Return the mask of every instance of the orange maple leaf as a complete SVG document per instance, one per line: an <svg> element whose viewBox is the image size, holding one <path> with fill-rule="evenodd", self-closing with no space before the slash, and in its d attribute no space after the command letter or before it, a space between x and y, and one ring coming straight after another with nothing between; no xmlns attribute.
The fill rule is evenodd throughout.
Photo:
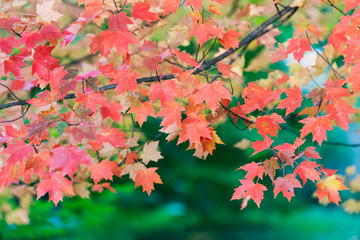
<svg viewBox="0 0 360 240"><path fill-rule="evenodd" d="M331 175L333 176L328 177L324 180L320 181L317 185L318 190L317 188L316 194L317 192L319 200L320 202L326 194L330 202L334 202L337 205L339 205L339 201L341 201L339 194L339 191L348 189L343 183L341 179L340 179L335 175Z"/></svg>
<svg viewBox="0 0 360 240"><path fill-rule="evenodd" d="M154 183L162 184L162 182L159 175L155 172L158 168L152 167L153 168L142 169L135 171L136 176L134 182L135 180L135 187L137 187L141 185L143 188L143 192L147 191L146 192L150 195L151 191L154 190Z"/></svg>

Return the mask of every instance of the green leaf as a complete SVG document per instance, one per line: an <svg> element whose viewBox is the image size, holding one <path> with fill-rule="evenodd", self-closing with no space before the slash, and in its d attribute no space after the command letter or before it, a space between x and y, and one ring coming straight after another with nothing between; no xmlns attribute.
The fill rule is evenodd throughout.
<svg viewBox="0 0 360 240"><path fill-rule="evenodd" d="M58 112L62 114L64 114L70 111L69 110L69 109L63 106Z"/></svg>
<svg viewBox="0 0 360 240"><path fill-rule="evenodd" d="M62 121L57 123L56 123L54 127L58 132L61 137L64 131L67 126L68 125L64 122Z"/></svg>

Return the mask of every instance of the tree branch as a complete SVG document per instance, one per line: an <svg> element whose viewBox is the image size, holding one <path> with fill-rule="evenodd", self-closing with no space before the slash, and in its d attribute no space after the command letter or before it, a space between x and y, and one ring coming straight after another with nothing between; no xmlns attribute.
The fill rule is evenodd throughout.
<svg viewBox="0 0 360 240"><path fill-rule="evenodd" d="M267 20L244 38L240 41L238 47L234 49L232 48L228 51L209 61L205 63L193 72L193 74L198 74L221 61L243 47L248 45L254 40L282 24L292 16L296 12L298 8L294 7L286 6L286 7ZM29 104L25 101L16 101L18 102L13 102L2 105L0 105L0 110L15 106L19 106ZM151 77L137 78L137 83L139 84L147 82L151 82L158 81L158 76L153 76ZM117 84L112 84L100 87L99 90L108 90L116 88ZM160 76L160 80L168 80L176 77L172 74ZM76 95L73 93L65 95L64 99L71 99L76 98ZM266 29L272 24L282 19L283 20L273 26L273 28Z"/></svg>

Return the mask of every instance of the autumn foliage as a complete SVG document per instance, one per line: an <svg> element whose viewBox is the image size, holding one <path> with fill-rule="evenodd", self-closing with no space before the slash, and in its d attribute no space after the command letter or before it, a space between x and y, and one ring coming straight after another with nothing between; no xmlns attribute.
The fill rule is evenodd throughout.
<svg viewBox="0 0 360 240"><path fill-rule="evenodd" d="M213 154L218 144L224 144L215 127L225 121L232 121L234 131L250 130L258 133L258 138L251 141L252 156L261 152L268 157L259 162L253 161L238 167L245 174L230 200L242 200L241 208L245 208L252 199L259 207L266 191L274 191L274 198L281 194L290 201L297 191L307 183L313 182L319 202L325 198L338 205L341 200L338 192L347 188L336 171L324 168L315 161L320 158L316 148L327 142L327 132L337 127L348 130L350 121L356 117L355 102L360 90L359 72L360 66L359 28L360 22L359 1L265 1L258 6L251 4L240 6L228 0L153 0L146 1L128 0L78 0L77 4L70 1L22 1L8 0L1 4L0 26L2 37L0 41L1 104L0 129L1 159L0 184L3 189L25 184L38 199L45 195L56 205L66 196L88 196L89 190L102 192L104 188L115 191L111 184L114 178L126 176L149 195L157 185L167 181L159 176L155 162L163 158L159 148L159 137L152 139L138 131L149 118L158 118L165 140L188 144L188 150L194 152L194 156L204 159ZM306 9L316 9L321 7L330 8L342 14L336 26L327 30L306 14ZM263 50L261 57L247 64L247 70L265 68L269 73L269 78L245 80L243 74L246 49ZM291 25L294 33L292 38L280 42L275 39L280 33L279 27L298 17L296 24ZM306 53L316 53L316 64L309 66L302 64ZM277 138L282 131L292 136L292 141ZM270 189L263 184L264 178L269 178L274 185ZM317 84L315 77L325 73L327 79ZM281 60L290 67L274 70ZM77 9L72 14L66 13L70 9Z"/></svg>

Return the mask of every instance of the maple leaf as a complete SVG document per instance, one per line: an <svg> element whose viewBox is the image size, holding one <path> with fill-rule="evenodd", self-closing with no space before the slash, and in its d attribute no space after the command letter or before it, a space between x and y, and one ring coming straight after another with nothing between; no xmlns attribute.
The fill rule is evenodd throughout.
<svg viewBox="0 0 360 240"><path fill-rule="evenodd" d="M198 91L195 96L195 99L194 104L199 104L205 101L209 109L213 112L218 108L220 99L226 99L231 100L230 94L227 89L223 86L225 82L220 81L216 81L212 83L203 83L201 84L197 87Z"/></svg>
<svg viewBox="0 0 360 240"><path fill-rule="evenodd" d="M274 195L276 199L276 197L280 191L283 193L284 197L286 197L290 203L291 198L296 195L294 195L294 188L302 188L302 187L299 181L295 178L295 174L288 174L284 177L277 177L274 182L275 186L274 189Z"/></svg>
<svg viewBox="0 0 360 240"><path fill-rule="evenodd" d="M12 48L17 47L19 46L19 42L16 38L15 40L15 36L11 36L3 39L0 39L0 48L4 53L9 54L11 51L12 53Z"/></svg>
<svg viewBox="0 0 360 240"><path fill-rule="evenodd" d="M85 138L91 140L97 140L96 135L94 131L94 125L92 124L81 124L83 125L76 126L72 126L70 132L73 137L76 141L80 142Z"/></svg>
<svg viewBox="0 0 360 240"><path fill-rule="evenodd" d="M244 99L245 104L241 106L243 107L242 108L246 114L252 112L257 109L261 110L268 104L272 101L278 98L280 94L281 93L273 91L270 89L264 89L263 87L257 86L257 82L250 82L247 87L244 88L242 92L242 96Z"/></svg>
<svg viewBox="0 0 360 240"><path fill-rule="evenodd" d="M314 182L318 180L320 180L320 175L321 173L314 168L316 168L320 166L314 162L308 161L303 161L299 166L295 168L294 173L299 175L303 182L303 184L304 186L307 181L307 179L309 179Z"/></svg>
<svg viewBox="0 0 360 240"><path fill-rule="evenodd" d="M343 128L347 131L348 130L348 126L350 122L349 118L349 114L353 114L359 112L352 107L352 106L341 100L338 100L333 103L330 103L326 106L327 112L331 117L331 118L335 119L338 125L338 126Z"/></svg>
<svg viewBox="0 0 360 240"><path fill-rule="evenodd" d="M267 190L267 188L263 185L259 183L254 183L253 181L243 179L245 180L239 180L242 185L235 189L235 191L230 201L244 198L241 207L242 205L241 209L244 209L247 205L248 201L251 199L256 203L259 208L260 204L263 198L263 192Z"/></svg>
<svg viewBox="0 0 360 240"><path fill-rule="evenodd" d="M304 152L305 155L309 158L317 159L321 159L321 158L318 152L315 151L315 147L307 147Z"/></svg>
<svg viewBox="0 0 360 240"><path fill-rule="evenodd" d="M5 189L11 182L13 182L17 180L16 177L17 173L16 175L17 166L13 165L6 165L1 167L0 176L0 188L2 188L2 185Z"/></svg>
<svg viewBox="0 0 360 240"><path fill-rule="evenodd" d="M287 115L295 111L295 109L301 106L302 100L302 92L300 88L296 87L294 88L286 89L285 92L287 96L287 98L280 101L280 104L276 107L282 109L286 109L286 115Z"/></svg>
<svg viewBox="0 0 360 240"><path fill-rule="evenodd" d="M36 6L36 12L38 16L37 21L38 23L46 25L47 24L52 24L52 23L57 21L57 19L64 15L60 13L56 10L56 8L59 3L58 1L54 0L48 0L44 1L39 1L39 2Z"/></svg>
<svg viewBox="0 0 360 240"><path fill-rule="evenodd" d="M109 117L114 121L120 122L121 120L121 113L119 113L123 110L123 106L121 104L113 102L111 102L104 105L100 108L103 119L105 119L108 117Z"/></svg>
<svg viewBox="0 0 360 240"><path fill-rule="evenodd" d="M233 67L227 64L224 64L220 62L218 64L218 69L221 73L222 75L227 77L231 77L230 73L231 74L233 74L239 77L241 77L235 72L231 71L232 68Z"/></svg>
<svg viewBox="0 0 360 240"><path fill-rule="evenodd" d="M311 132L312 132L313 136L313 141L317 141L321 147L322 140L327 140L326 135L326 131L328 130L332 130L331 119L326 116L321 116L317 118L315 117L309 117L300 121L298 121L306 125L301 129L301 133L300 137L303 138Z"/></svg>
<svg viewBox="0 0 360 240"><path fill-rule="evenodd" d="M206 158L208 152L211 156L213 153L214 148L215 150L215 145L216 143L220 144L224 144L216 133L216 131L212 129L211 130L211 139L207 138L203 138L201 141L201 143L204 153L204 158ZM196 156L196 153L195 154Z"/></svg>
<svg viewBox="0 0 360 240"><path fill-rule="evenodd" d="M162 4L165 9L164 10L163 14L166 15L170 13L171 12L173 12L175 15L177 12L177 8L178 10L180 3L181 5L181 1L177 0L165 0Z"/></svg>
<svg viewBox="0 0 360 240"><path fill-rule="evenodd" d="M94 53L99 50L100 50L101 55L105 56L106 57L110 54L110 50L114 47L115 47L119 55L120 54L126 55L128 52L128 48L129 44L138 44L139 42L132 33L126 30L120 29L118 29L118 30L114 32L107 30L104 31L94 37L90 45L90 53Z"/></svg>
<svg viewBox="0 0 360 240"><path fill-rule="evenodd" d="M90 159L91 159L84 149L81 149L77 147L73 146L69 147L59 147L51 150L54 154L50 162L50 166L49 171L52 171L56 169L59 169L64 176L67 175L71 178L73 178L74 172L77 171L79 164L83 163L81 164L91 165Z"/></svg>
<svg viewBox="0 0 360 240"><path fill-rule="evenodd" d="M90 108L94 113L96 110L97 105L101 105L103 106L107 104L107 100L106 99L102 94L94 92L89 92L91 93L84 93L86 94L79 93L78 96L75 101L76 101L77 104L80 104L84 103L86 108Z"/></svg>
<svg viewBox="0 0 360 240"><path fill-rule="evenodd" d="M270 158L272 159L266 160L265 160L263 165L264 169L264 174L269 176L274 183L274 179L276 172L277 169L280 169L278 162L278 159L275 157Z"/></svg>
<svg viewBox="0 0 360 240"><path fill-rule="evenodd" d="M269 148L274 141L271 141L271 138L266 135L264 137L264 141L261 141L259 140L255 142L253 142L251 147L256 151L250 156L256 155L255 154Z"/></svg>
<svg viewBox="0 0 360 240"><path fill-rule="evenodd" d="M127 91L130 91L131 93L135 93L137 86L137 80L136 80L139 76L137 75L135 71L131 71L128 69L122 69L124 70L120 70L116 71L116 74L113 79L112 82L118 84L115 89L115 91L119 94L123 93Z"/></svg>
<svg viewBox="0 0 360 240"><path fill-rule="evenodd" d="M273 113L273 114L265 116L261 116L257 118L255 125L256 129L257 127L258 132L261 136L265 137L266 135L267 134L271 136L277 136L278 131L280 128L279 124L284 123L285 123L281 116L275 113Z"/></svg>
<svg viewBox="0 0 360 240"><path fill-rule="evenodd" d="M191 36L195 36L197 37L197 41L202 47L203 43L209 40L214 37L222 38L223 36L223 31L221 28L217 27L214 26L210 23L206 25L205 24L195 23L190 33ZM189 2L191 1L187 1L186 4L190 4ZM199 1L200 0L195 0L195 1Z"/></svg>
<svg viewBox="0 0 360 240"><path fill-rule="evenodd" d="M312 51L312 49L308 39L300 38L302 39L294 38L290 40L289 39L289 44L286 51L287 53L288 54L293 53L295 59L300 63L300 61L303 57L306 51Z"/></svg>
<svg viewBox="0 0 360 240"><path fill-rule="evenodd" d="M126 143L125 134L118 129L116 128L111 128L109 125L101 130L100 134L97 135L97 138L99 142L104 143L102 142L107 142L109 143L116 148L119 147L127 147Z"/></svg>
<svg viewBox="0 0 360 240"><path fill-rule="evenodd" d="M32 148L25 143L19 140L15 140L15 143L11 144L8 144L7 147L0 153L6 154L10 154L9 158L6 161L6 165L14 165L18 162L20 162L29 155L29 154L32 150Z"/></svg>
<svg viewBox="0 0 360 240"><path fill-rule="evenodd" d="M211 139L211 132L208 127L208 123L205 118L204 114L197 115L193 113L190 113L187 117L182 123L182 129L179 133L179 135L178 144L179 144L188 140L189 140L191 146L192 145L194 144L196 149L201 143L201 137Z"/></svg>
<svg viewBox="0 0 360 240"><path fill-rule="evenodd" d="M238 38L242 36L243 35L238 32L233 30L227 30L226 33L223 34L222 38L217 39L219 40L219 41L226 50L229 51L231 47L232 48L234 49L238 47L239 43L239 42Z"/></svg>
<svg viewBox="0 0 360 240"><path fill-rule="evenodd" d="M340 179L335 175L331 175L333 176L328 177L324 180L322 180L316 185L317 189L316 193L318 194L319 201L321 201L326 194L330 202L334 202L337 205L339 205L339 201L341 201L339 194L339 191L348 189L343 183L341 179Z"/></svg>
<svg viewBox="0 0 360 240"><path fill-rule="evenodd" d="M209 11L214 14L222 16L220 15L223 15L219 9L218 9L216 5L209 5Z"/></svg>
<svg viewBox="0 0 360 240"><path fill-rule="evenodd" d="M189 65L194 67L199 65L199 63L194 59L193 59L189 53L181 52L180 52L177 50L173 50L172 52L183 62L188 64Z"/></svg>
<svg viewBox="0 0 360 240"><path fill-rule="evenodd" d="M58 202L63 200L62 199L62 195L63 193L68 194L74 196L73 188L72 186L72 182L66 178L60 173L62 172L51 172L44 175L44 176L41 180L36 190L37 190L37 200L48 192L49 194L49 202L51 199L54 203L56 207L58 203Z"/></svg>
<svg viewBox="0 0 360 240"><path fill-rule="evenodd" d="M92 190L92 191L96 191L101 193L103 190L103 188L107 188L109 190L114 193L116 193L116 190L112 187L111 186L109 182L103 182L105 183L97 184L93 185Z"/></svg>
<svg viewBox="0 0 360 240"><path fill-rule="evenodd" d="M157 116L164 116L164 117L160 125L164 127L164 129L165 129L174 123L178 126L180 127L181 126L181 122L182 116L181 112L185 110L185 108L181 105L171 102L167 102L165 105L165 107L160 109L160 110L157 114Z"/></svg>
<svg viewBox="0 0 360 240"><path fill-rule="evenodd" d="M111 31L115 31L119 28L124 30L128 30L127 24L128 25L133 24L133 23L130 18L129 18L125 12L119 12L119 13L111 15L111 16L109 19L109 30Z"/></svg>
<svg viewBox="0 0 360 240"><path fill-rule="evenodd" d="M32 75L36 74L41 78L48 79L49 77L50 71L51 71L60 66L58 63L58 59L52 58L51 53L54 48L54 46L50 47L51 46L44 46L40 45L38 46L37 46L33 55L34 60L32 64Z"/></svg>
<svg viewBox="0 0 360 240"><path fill-rule="evenodd" d="M160 153L157 149L158 147L159 141L151 141L150 143L146 143L143 148L143 152L140 156L142 160L145 164L147 164L151 161L153 161L157 162L158 160L163 158Z"/></svg>
<svg viewBox="0 0 360 240"><path fill-rule="evenodd" d="M33 98L26 101L35 107L39 107L48 105L56 101L61 99L61 97L57 91L52 91L46 90L42 92L38 94L37 93L37 98Z"/></svg>
<svg viewBox="0 0 360 240"><path fill-rule="evenodd" d="M145 121L146 121L148 116L156 117L155 116L154 108L150 102L143 102L145 103L139 102L139 106L134 106L127 112L130 113L136 113L136 115L135 119L139 124L140 128Z"/></svg>
<svg viewBox="0 0 360 240"><path fill-rule="evenodd" d="M30 51L27 49L21 48L20 50L20 54L17 54L13 56L10 56L9 59L4 61L4 66L5 74L9 72L13 73L15 76L20 77L22 73L21 72L21 67L26 65L24 62L25 59L30 55Z"/></svg>
<svg viewBox="0 0 360 240"><path fill-rule="evenodd" d="M253 162L248 164L247 164L239 168L240 169L247 171L246 175L245 176L246 179L252 181L256 176L261 179L263 178L264 171L264 167L255 162Z"/></svg>
<svg viewBox="0 0 360 240"><path fill-rule="evenodd" d="M186 2L186 6L190 6L191 5L197 10L201 11L202 5L202 1L204 0L187 0Z"/></svg>
<svg viewBox="0 0 360 240"><path fill-rule="evenodd" d="M171 80L165 82L159 83L160 82L154 83L150 86L151 93L149 96L151 102L152 102L156 101L159 97L162 106L166 105L166 103L171 102L175 102L175 97L179 97L183 95L182 90L180 86L177 81Z"/></svg>
<svg viewBox="0 0 360 240"><path fill-rule="evenodd" d="M25 170L26 171L30 170L28 169L33 169L35 174L36 174L41 177L45 174L46 168L46 167L50 165L51 157L48 151L41 151L37 153L34 152L30 153L26 161Z"/></svg>
<svg viewBox="0 0 360 240"><path fill-rule="evenodd" d="M132 11L131 16L137 19L140 19L146 21L149 25L151 21L161 20L160 19L160 17L155 13L149 11L151 5L145 2L142 3L136 2L133 7Z"/></svg>
<svg viewBox="0 0 360 240"><path fill-rule="evenodd" d="M98 183L101 179L110 180L112 181L114 179L112 178L113 174L112 169L118 166L117 165L115 162L110 161L106 159L107 160L102 160L101 162L91 165L88 169L91 173L91 177L94 181L95 184L99 184Z"/></svg>
<svg viewBox="0 0 360 240"><path fill-rule="evenodd" d="M142 169L135 171L136 176L134 182L135 180L135 188L139 186L142 186L143 188L143 192L147 192L150 197L151 190L152 191L154 188L154 183L162 184L162 182L159 175L155 172L158 168L152 167L153 168Z"/></svg>

